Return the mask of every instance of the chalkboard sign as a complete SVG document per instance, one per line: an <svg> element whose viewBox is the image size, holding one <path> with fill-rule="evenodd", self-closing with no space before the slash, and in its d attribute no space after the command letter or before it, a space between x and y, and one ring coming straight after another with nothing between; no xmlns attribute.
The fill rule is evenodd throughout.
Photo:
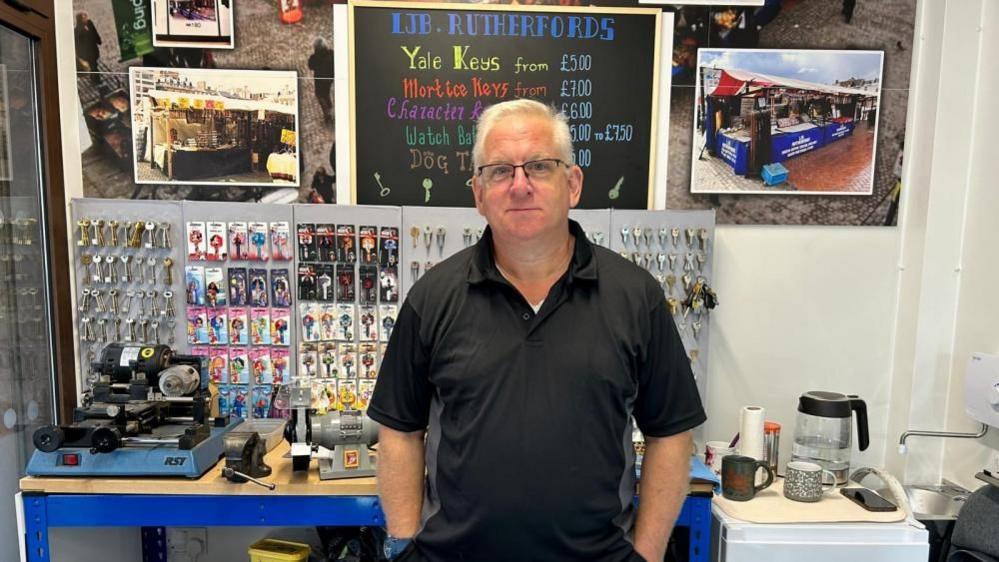
<svg viewBox="0 0 999 562"><path fill-rule="evenodd" d="M471 206L472 148L477 117L488 105L515 98L531 98L554 105L569 117L574 147L574 161L582 167L585 176L580 208L649 209L652 194L658 77L660 10L653 8L572 8L521 6L480 6L375 2L360 0L350 4L351 72L352 193L354 203L420 206Z"/></svg>

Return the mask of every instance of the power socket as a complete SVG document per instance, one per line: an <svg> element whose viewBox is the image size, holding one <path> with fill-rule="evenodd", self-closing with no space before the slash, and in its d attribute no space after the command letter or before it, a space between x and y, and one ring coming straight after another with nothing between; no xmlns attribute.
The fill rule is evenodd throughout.
<svg viewBox="0 0 999 562"><path fill-rule="evenodd" d="M167 527L166 535L168 554L168 559L172 562L203 560L203 556L207 550L207 528Z"/></svg>

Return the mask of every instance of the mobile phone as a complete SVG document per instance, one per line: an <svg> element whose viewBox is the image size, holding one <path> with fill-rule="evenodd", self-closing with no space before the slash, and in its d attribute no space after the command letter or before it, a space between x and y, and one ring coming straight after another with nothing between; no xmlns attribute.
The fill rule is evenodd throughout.
<svg viewBox="0 0 999 562"><path fill-rule="evenodd" d="M874 512L889 512L897 510L897 506L888 500L868 489L864 488L842 488L840 493L862 507L866 510Z"/></svg>

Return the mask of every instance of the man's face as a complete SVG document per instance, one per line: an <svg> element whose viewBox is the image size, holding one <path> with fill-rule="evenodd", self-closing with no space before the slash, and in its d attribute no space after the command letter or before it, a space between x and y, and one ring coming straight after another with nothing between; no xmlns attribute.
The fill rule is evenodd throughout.
<svg viewBox="0 0 999 562"><path fill-rule="evenodd" d="M532 240L566 228L569 210L578 204L584 175L578 166L571 166L567 174L565 166L559 166L553 175L544 181L528 178L521 167L515 170L513 181L506 185L488 185L480 174L473 176L473 189L477 210L487 221L496 236L521 240ZM560 157L554 143L551 124L539 117L523 116L510 116L495 125L485 140L483 161L476 165L501 164L519 165L529 161Z"/></svg>

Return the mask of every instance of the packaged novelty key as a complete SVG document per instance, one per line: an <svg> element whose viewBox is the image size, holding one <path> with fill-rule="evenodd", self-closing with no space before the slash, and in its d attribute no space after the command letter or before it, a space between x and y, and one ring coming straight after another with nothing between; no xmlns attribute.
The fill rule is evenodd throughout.
<svg viewBox="0 0 999 562"><path fill-rule="evenodd" d="M248 222L248 229L249 251L248 259L258 261L268 261L270 251L268 245L268 225L264 222Z"/></svg>
<svg viewBox="0 0 999 562"><path fill-rule="evenodd" d="M328 263L316 264L316 300L324 302L333 302L335 299L335 268L334 264Z"/></svg>
<svg viewBox="0 0 999 562"><path fill-rule="evenodd" d="M230 257L232 260L239 261L249 259L249 248L247 222L229 222L229 247L231 252Z"/></svg>
<svg viewBox="0 0 999 562"><path fill-rule="evenodd" d="M271 279L272 297L271 306L276 307L287 308L291 306L292 296L288 269L271 269Z"/></svg>
<svg viewBox="0 0 999 562"><path fill-rule="evenodd" d="M378 234L377 227L373 226L359 226L358 231L360 250L360 263L373 265L378 263Z"/></svg>
<svg viewBox="0 0 999 562"><path fill-rule="evenodd" d="M349 410L356 409L357 389L357 384L355 380L341 380L338 381L338 394L339 408L342 410Z"/></svg>
<svg viewBox="0 0 999 562"><path fill-rule="evenodd" d="M223 308L207 308L209 345L229 345L228 332L228 320L227 309Z"/></svg>
<svg viewBox="0 0 999 562"><path fill-rule="evenodd" d="M286 221L270 222L271 246L273 260L287 261L292 259L293 257L290 241L290 224Z"/></svg>
<svg viewBox="0 0 999 562"><path fill-rule="evenodd" d="M206 362L210 356L210 347L208 346L196 345L198 346L192 346L191 349L190 354L195 356L202 357L206 358ZM210 365L209 366L210 381L215 382L220 382L220 380L214 379L211 372Z"/></svg>
<svg viewBox="0 0 999 562"><path fill-rule="evenodd" d="M367 378L372 379L377 377L377 344L373 343L360 343L358 346L359 376L362 378Z"/></svg>
<svg viewBox="0 0 999 562"><path fill-rule="evenodd" d="M338 263L353 264L357 262L357 243L354 225L337 225L337 259Z"/></svg>
<svg viewBox="0 0 999 562"><path fill-rule="evenodd" d="M186 294L187 296L186 301L189 306L203 306L205 303L205 291L204 268L200 266L185 266L185 272Z"/></svg>
<svg viewBox="0 0 999 562"><path fill-rule="evenodd" d="M301 223L297 227L297 237L299 262L317 261L318 257L318 252L315 237L316 233L314 224Z"/></svg>
<svg viewBox="0 0 999 562"><path fill-rule="evenodd" d="M361 305L359 308L359 341L364 342L374 342L378 340L378 334L377 313L375 305Z"/></svg>
<svg viewBox="0 0 999 562"><path fill-rule="evenodd" d="M223 276L223 269L220 267L209 267L205 269L205 301L207 306L214 307L224 307L227 303L227 294L225 280Z"/></svg>
<svg viewBox="0 0 999 562"><path fill-rule="evenodd" d="M335 305L326 303L320 305L319 326L321 341L333 341L336 337L336 331L337 313Z"/></svg>
<svg viewBox="0 0 999 562"><path fill-rule="evenodd" d="M247 283L247 272L246 268L238 267L228 268L229 282L229 302L231 306L244 306L248 304Z"/></svg>
<svg viewBox="0 0 999 562"><path fill-rule="evenodd" d="M270 312L268 308L259 307L250 309L250 340L252 345L271 345L271 333Z"/></svg>
<svg viewBox="0 0 999 562"><path fill-rule="evenodd" d="M224 347L215 347L210 349L209 354L209 373L213 382L221 383L229 381L228 367L229 363L228 358L228 349Z"/></svg>
<svg viewBox="0 0 999 562"><path fill-rule="evenodd" d="M271 361L273 380L275 384L282 384L290 380L290 374L288 370L289 364L289 350L286 348L273 348L271 351Z"/></svg>
<svg viewBox="0 0 999 562"><path fill-rule="evenodd" d="M268 281L267 277L268 271L264 269L249 268L249 275L250 299L250 305L257 307L267 307L269 302L268 293Z"/></svg>
<svg viewBox="0 0 999 562"><path fill-rule="evenodd" d="M232 390L230 395L232 398L231 414L236 417L241 418L245 418L247 415L247 404L249 392L249 388L247 384L240 384L236 385L231 385Z"/></svg>
<svg viewBox="0 0 999 562"><path fill-rule="evenodd" d="M321 366L320 375L325 378L335 378L338 372L337 367L338 358L337 353L337 344L330 342L326 342L319 345L318 352L319 362Z"/></svg>
<svg viewBox="0 0 999 562"><path fill-rule="evenodd" d="M357 377L357 348L355 344L351 343L342 343L338 345L338 364L339 378L344 379L352 379Z"/></svg>
<svg viewBox="0 0 999 562"><path fill-rule="evenodd" d="M280 309L274 308L271 314L271 345L286 346L290 345L290 338L289 334L290 324L290 311L287 309Z"/></svg>
<svg viewBox="0 0 999 562"><path fill-rule="evenodd" d="M269 349L264 347L255 347L250 349L248 354L251 378L255 384L269 384L273 382L270 353Z"/></svg>
<svg viewBox="0 0 999 562"><path fill-rule="evenodd" d="M207 317L206 310L201 307L188 307L187 312L187 340L189 344L209 344L209 339L207 325Z"/></svg>
<svg viewBox="0 0 999 562"><path fill-rule="evenodd" d="M227 235L227 226L225 222L210 221L206 223L207 254L205 258L210 261L224 261L228 258Z"/></svg>
<svg viewBox="0 0 999 562"><path fill-rule="evenodd" d="M317 353L317 346L313 343L302 342L299 345L298 359L299 363L298 370L299 376L303 377L312 378L316 377L318 360Z"/></svg>
<svg viewBox="0 0 999 562"><path fill-rule="evenodd" d="M378 307L379 313L379 341L387 343L389 340L397 318L399 308L395 305L381 305Z"/></svg>
<svg viewBox="0 0 999 562"><path fill-rule="evenodd" d="M302 333L302 341L315 342L320 341L320 331L319 320L320 308L317 303L310 302L308 303L299 303L299 309L301 320Z"/></svg>
<svg viewBox="0 0 999 562"><path fill-rule="evenodd" d="M331 263L336 261L337 257L336 253L335 230L335 225L331 224L317 224L315 227L315 235L319 261Z"/></svg>
<svg viewBox="0 0 999 562"><path fill-rule="evenodd" d="M299 301L313 301L317 299L316 290L316 266L313 264L299 264L298 269L298 289Z"/></svg>
<svg viewBox="0 0 999 562"><path fill-rule="evenodd" d="M227 383L218 385L218 398L219 416L225 417L229 417L230 413L230 408L232 401L232 389L230 384Z"/></svg>
<svg viewBox="0 0 999 562"><path fill-rule="evenodd" d="M241 307L233 307L229 309L229 331L230 343L234 345L249 345L249 325L247 308Z"/></svg>
<svg viewBox="0 0 999 562"><path fill-rule="evenodd" d="M188 261L201 261L206 259L205 226L205 222L188 222L186 226L187 228L187 245Z"/></svg>
<svg viewBox="0 0 999 562"><path fill-rule="evenodd" d="M337 304L336 341L353 342L355 338L355 305L351 304Z"/></svg>
<svg viewBox="0 0 999 562"><path fill-rule="evenodd" d="M375 385L375 381L373 380L361 379L363 380L358 381L358 397L356 405L358 409L365 409L368 407Z"/></svg>
<svg viewBox="0 0 999 562"><path fill-rule="evenodd" d="M379 263L382 268L391 267L397 267L399 262L399 229L396 227L381 227L380 232L379 240L380 245L379 252Z"/></svg>
<svg viewBox="0 0 999 562"><path fill-rule="evenodd" d="M378 273L376 265L361 265L359 268L359 276L360 280L359 284L358 301L359 304L366 304L373 305L377 303L378 289Z"/></svg>
<svg viewBox="0 0 999 562"><path fill-rule="evenodd" d="M383 267L379 273L379 300L383 303L398 303L399 297L398 268L394 266Z"/></svg>
<svg viewBox="0 0 999 562"><path fill-rule="evenodd" d="M336 266L336 279L337 287L336 298L337 302L346 303L353 303L355 300L355 273L353 264L338 263Z"/></svg>
<svg viewBox="0 0 999 562"><path fill-rule="evenodd" d="M262 419L267 418L270 412L271 396L273 389L272 385L268 384L255 386L252 391L253 400L252 404L253 414L254 418Z"/></svg>
<svg viewBox="0 0 999 562"><path fill-rule="evenodd" d="M248 358L248 352L246 347L229 347L229 368L230 382L234 384L249 384Z"/></svg>

